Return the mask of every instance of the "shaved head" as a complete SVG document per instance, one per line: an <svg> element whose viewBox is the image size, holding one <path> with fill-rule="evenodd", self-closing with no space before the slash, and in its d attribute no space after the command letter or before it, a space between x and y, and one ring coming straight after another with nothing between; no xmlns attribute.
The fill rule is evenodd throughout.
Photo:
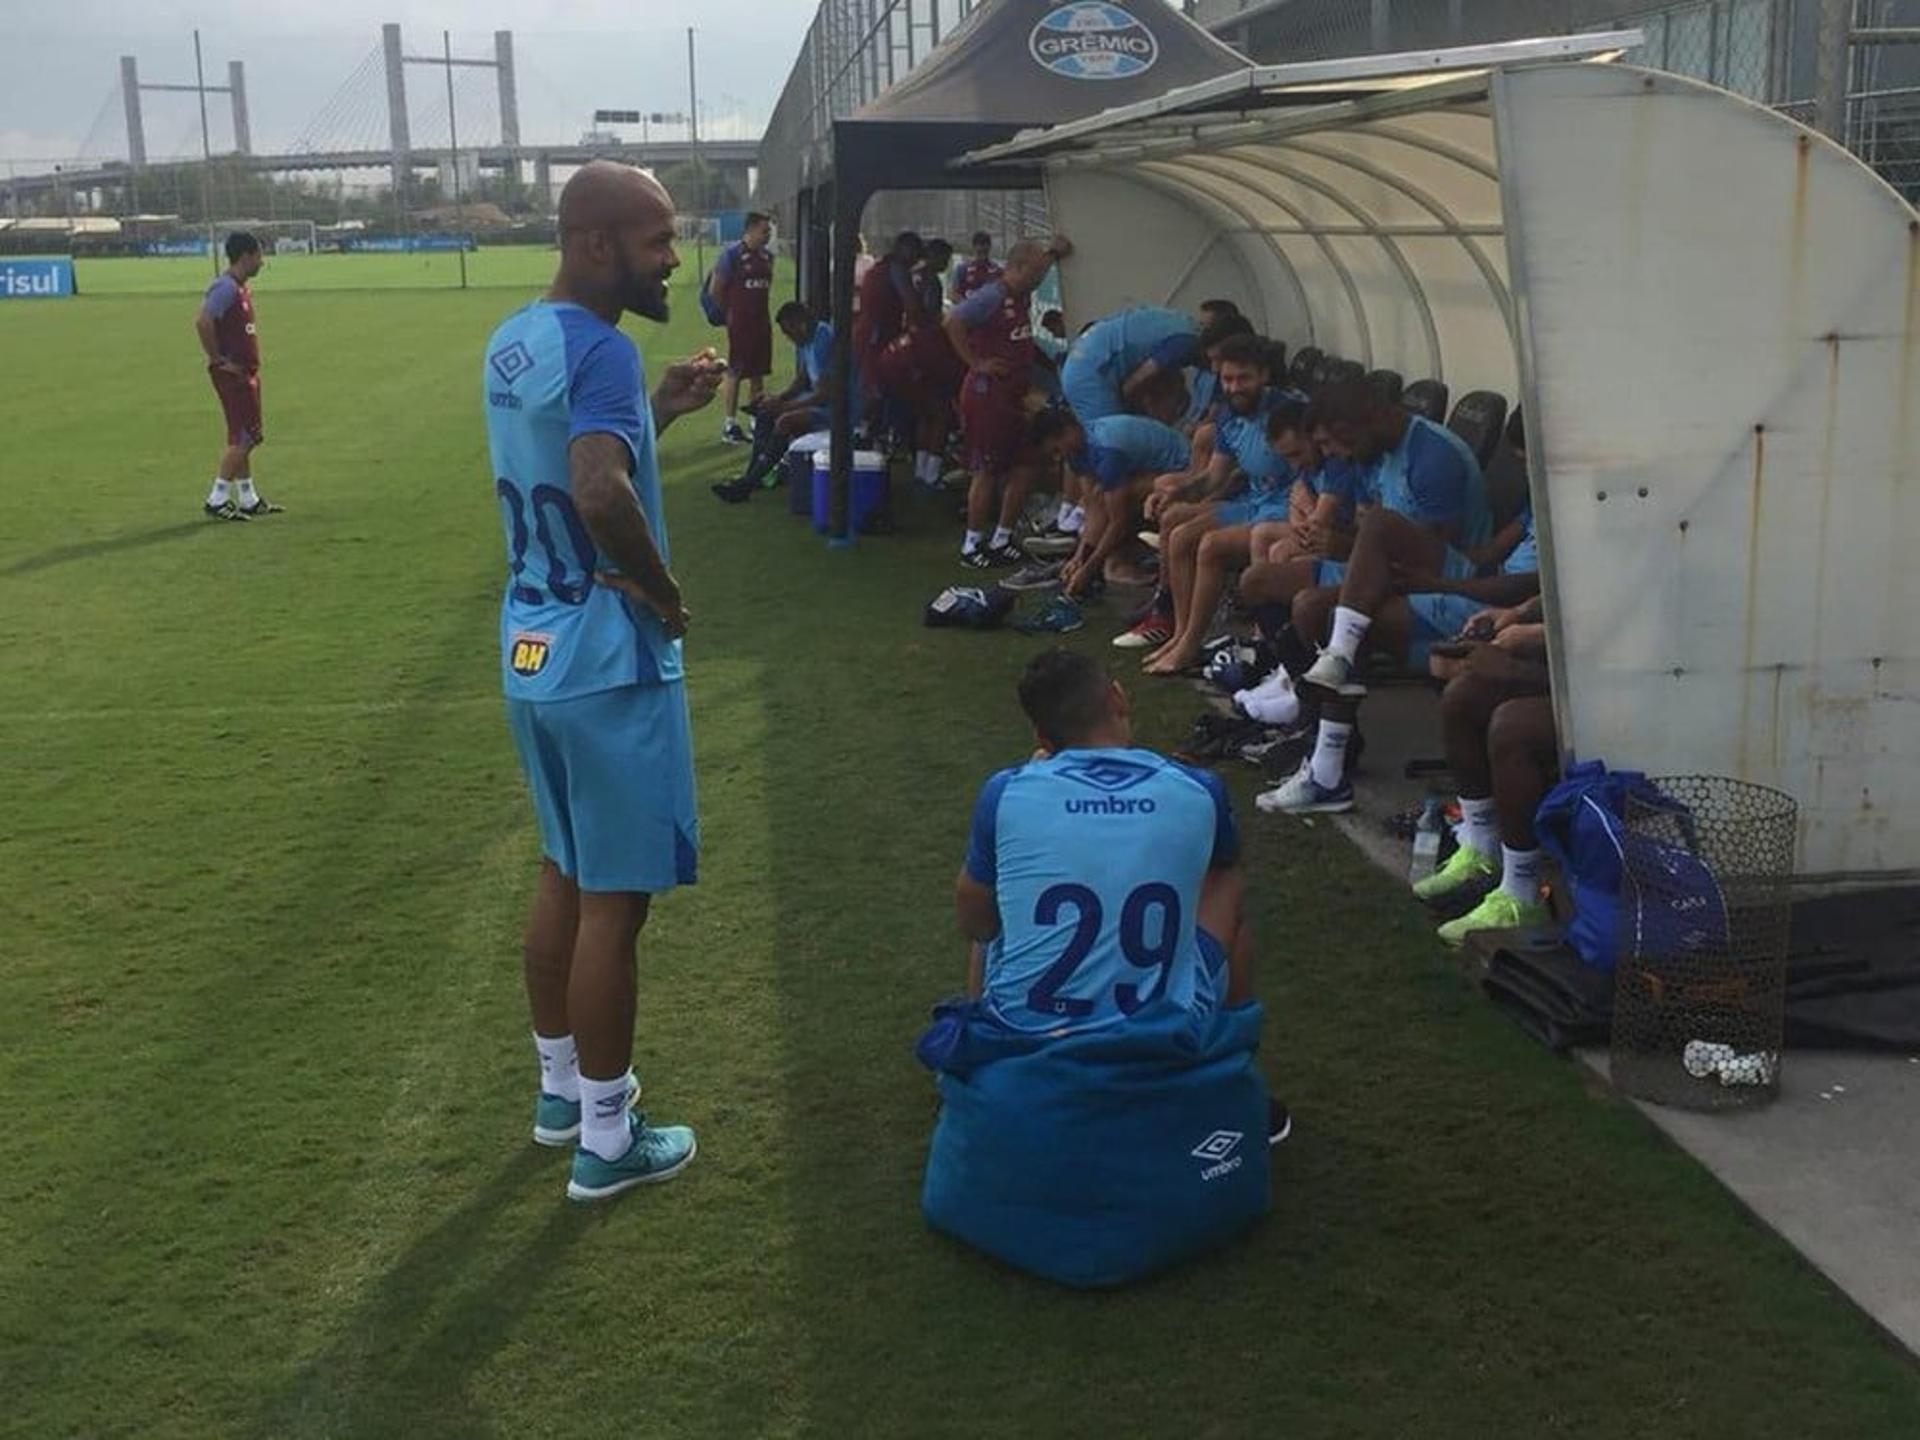
<svg viewBox="0 0 1920 1440"><path fill-rule="evenodd" d="M666 283L679 263L674 251L675 213L672 197L653 176L632 166L598 159L577 170L564 186L558 204L558 224L562 254L561 273L556 288L597 310L630 311L661 322L668 318Z"/></svg>
<svg viewBox="0 0 1920 1440"><path fill-rule="evenodd" d="M1038 285L1052 263L1052 254L1045 244L1035 239L1024 238L1017 241L1008 249L1004 263L1002 280L1009 290L1018 293L1026 293Z"/></svg>
<svg viewBox="0 0 1920 1440"><path fill-rule="evenodd" d="M561 234L599 229L616 231L673 216L672 198L653 176L635 167L607 160L595 160L580 168L565 184L558 202L558 221Z"/></svg>

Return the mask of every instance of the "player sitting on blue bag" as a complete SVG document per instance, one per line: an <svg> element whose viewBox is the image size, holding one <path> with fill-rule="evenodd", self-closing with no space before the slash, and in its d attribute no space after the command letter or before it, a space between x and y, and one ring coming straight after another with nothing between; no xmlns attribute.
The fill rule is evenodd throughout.
<svg viewBox="0 0 1920 1440"><path fill-rule="evenodd" d="M1268 1208L1266 1146L1287 1133L1285 1110L1272 1106L1255 1060L1262 1010L1254 998L1237 825L1218 777L1133 746L1127 696L1088 656L1055 650L1033 660L1020 683L1020 699L1043 747L1030 762L995 774L981 791L955 901L961 931L974 942L966 997L939 1007L918 1054L937 1074L943 1104L930 1149L922 1203L929 1223L1011 1264L1072 1286L1123 1284L1225 1242Z"/></svg>

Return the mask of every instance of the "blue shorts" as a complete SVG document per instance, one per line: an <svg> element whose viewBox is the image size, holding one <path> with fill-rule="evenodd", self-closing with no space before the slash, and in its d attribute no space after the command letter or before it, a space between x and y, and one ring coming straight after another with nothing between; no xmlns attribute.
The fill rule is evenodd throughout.
<svg viewBox="0 0 1920 1440"><path fill-rule="evenodd" d="M1460 595L1441 593L1414 593L1405 597L1413 618L1412 637L1408 652L1408 663L1412 668L1424 670L1428 664L1430 646L1456 637L1471 617L1488 607L1484 603Z"/></svg>
<svg viewBox="0 0 1920 1440"><path fill-rule="evenodd" d="M1231 500L1217 502L1214 507L1214 517L1221 528L1252 525L1287 520L1289 513L1287 501L1283 498L1241 496Z"/></svg>
<svg viewBox="0 0 1920 1440"><path fill-rule="evenodd" d="M509 723L538 816L544 854L583 891L658 894L696 881L699 838L690 729L684 685L679 682L627 686L559 701L507 701Z"/></svg>
<svg viewBox="0 0 1920 1440"><path fill-rule="evenodd" d="M1454 580L1473 578L1478 572L1470 558L1450 546L1446 549L1442 569L1443 578ZM1342 585L1347 568L1346 563L1320 559L1315 566L1315 585L1323 587L1337 587ZM1476 605L1475 610L1486 607Z"/></svg>
<svg viewBox="0 0 1920 1440"><path fill-rule="evenodd" d="M1090 361L1070 354L1060 370L1060 388L1070 409L1084 427L1101 418L1122 413L1124 409L1119 386L1104 369Z"/></svg>

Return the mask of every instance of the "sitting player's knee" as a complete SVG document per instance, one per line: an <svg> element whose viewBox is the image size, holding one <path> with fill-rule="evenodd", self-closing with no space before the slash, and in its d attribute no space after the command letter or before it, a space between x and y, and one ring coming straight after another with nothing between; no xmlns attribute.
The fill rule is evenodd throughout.
<svg viewBox="0 0 1920 1440"><path fill-rule="evenodd" d="M1451 680L1442 693L1440 705L1443 728L1457 732L1482 729L1487 726L1499 701L1493 690L1482 678L1469 674L1462 674Z"/></svg>

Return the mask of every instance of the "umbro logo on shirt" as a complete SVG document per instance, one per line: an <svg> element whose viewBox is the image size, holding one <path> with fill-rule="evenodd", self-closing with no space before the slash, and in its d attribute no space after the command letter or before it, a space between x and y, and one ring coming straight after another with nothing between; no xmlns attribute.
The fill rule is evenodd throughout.
<svg viewBox="0 0 1920 1440"><path fill-rule="evenodd" d="M536 366L529 350L523 342L516 340L489 356L489 364L504 383L510 386L520 377Z"/></svg>
<svg viewBox="0 0 1920 1440"><path fill-rule="evenodd" d="M1153 778L1158 771L1153 767L1120 758L1100 758L1076 763L1061 768L1057 773L1061 776L1110 794L1130 789Z"/></svg>

